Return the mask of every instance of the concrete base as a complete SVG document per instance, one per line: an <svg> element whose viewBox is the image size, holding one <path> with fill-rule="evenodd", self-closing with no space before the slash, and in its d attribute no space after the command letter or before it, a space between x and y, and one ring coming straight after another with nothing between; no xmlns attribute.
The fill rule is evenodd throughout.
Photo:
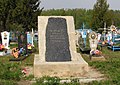
<svg viewBox="0 0 120 85"><path fill-rule="evenodd" d="M104 56L95 57L95 56L90 59L93 61L105 61L106 60Z"/></svg>
<svg viewBox="0 0 120 85"><path fill-rule="evenodd" d="M62 62L41 62L39 58L39 55L35 55L34 62L34 76L36 77L49 76L54 77L52 76L63 77L79 77L83 75L88 72L89 68L88 69L88 64L84 61L82 57L79 58L79 61Z"/></svg>

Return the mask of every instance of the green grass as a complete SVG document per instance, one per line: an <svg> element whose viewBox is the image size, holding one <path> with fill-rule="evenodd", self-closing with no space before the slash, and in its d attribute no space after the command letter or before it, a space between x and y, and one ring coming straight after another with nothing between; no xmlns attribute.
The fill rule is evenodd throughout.
<svg viewBox="0 0 120 85"><path fill-rule="evenodd" d="M108 50L105 46L102 51L103 54L106 59L106 61L90 61L88 57L84 55L83 56L85 59L89 64L91 66L97 69L106 75L107 79L107 80L100 82L92 82L92 84L90 85L120 85L120 51L116 51L114 52L110 50Z"/></svg>
<svg viewBox="0 0 120 85"><path fill-rule="evenodd" d="M18 47L18 44L10 44L10 48Z"/></svg>
<svg viewBox="0 0 120 85"><path fill-rule="evenodd" d="M26 79L24 78L23 78L22 69L23 68L26 66L33 66L34 58L34 54L30 54L32 55L28 55L30 56L25 59L26 60L20 61L9 61L9 59L14 58L12 55L0 56L0 85L17 85L17 82L21 80L21 79ZM9 48L17 47L17 44L13 44L9 46L11 47Z"/></svg>

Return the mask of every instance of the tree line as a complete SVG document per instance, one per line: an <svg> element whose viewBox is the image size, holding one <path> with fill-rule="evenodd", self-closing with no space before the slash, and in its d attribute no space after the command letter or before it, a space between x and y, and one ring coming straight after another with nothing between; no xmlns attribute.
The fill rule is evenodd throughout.
<svg viewBox="0 0 120 85"><path fill-rule="evenodd" d="M99 28L103 28L104 26L104 22L106 22L107 27L110 27L112 23L113 24L119 28L120 28L120 10L110 10L106 13L108 14L104 16L104 19L101 23L100 25L99 22L100 24L99 19L102 19L98 17L97 16L98 20L97 22L96 17L95 19L93 15L94 11L92 9L86 10L88 9L55 9L57 10L53 9L49 9L51 10L43 10L41 14L43 16L57 16L55 15L60 16L73 16L74 18L75 27L76 29L80 29L82 27L83 21L84 23L86 28L96 30Z"/></svg>
<svg viewBox="0 0 120 85"><path fill-rule="evenodd" d="M107 28L108 27L112 24L116 25L119 29L120 27L120 10L115 10L109 9L109 3L108 5L107 0L96 0L98 1L94 4L93 9L84 9L80 8L72 9L56 9L44 10L44 8L40 7L40 0L0 0L0 31L5 30L22 30L26 31L27 30L31 30L32 28L37 29L37 17L40 16L73 16L74 18L75 27L76 29L80 29L82 27L83 21L84 23L86 28L96 30L98 30L98 28L102 28L104 27L104 23L106 23Z"/></svg>

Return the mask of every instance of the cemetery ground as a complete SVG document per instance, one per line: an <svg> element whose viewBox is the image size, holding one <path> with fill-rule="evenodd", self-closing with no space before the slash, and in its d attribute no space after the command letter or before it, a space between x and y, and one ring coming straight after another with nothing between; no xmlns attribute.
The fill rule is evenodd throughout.
<svg viewBox="0 0 120 85"><path fill-rule="evenodd" d="M33 68L34 56L35 53L31 54L29 57L22 61L17 62L9 61L10 58L12 58L14 57L10 55L4 56L0 56L0 85L62 85L60 84L65 85L120 85L120 74L119 76L120 70L120 57L119 59L120 55L120 51L116 51L114 52L110 50L108 50L105 46L102 50L102 56L103 54L106 60L104 61L92 61L88 58L90 57L84 53L81 53L81 54L85 60L89 63L89 67L90 66L98 71L99 71L103 74L104 74L105 79L100 81L95 81L87 83L79 83L79 78L71 79L71 81L67 83L60 83L61 78L51 77L43 77L38 79L34 78L33 74L28 75L30 76L26 76L21 72L25 69L23 68ZM12 45L11 47L18 46L16 45ZM90 73L94 75L92 72ZM45 80L47 81L49 82L45 82Z"/></svg>

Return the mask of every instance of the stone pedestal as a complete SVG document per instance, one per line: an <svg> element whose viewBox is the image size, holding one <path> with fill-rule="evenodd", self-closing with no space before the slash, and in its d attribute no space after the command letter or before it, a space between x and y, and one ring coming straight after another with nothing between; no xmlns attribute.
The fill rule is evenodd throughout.
<svg viewBox="0 0 120 85"><path fill-rule="evenodd" d="M88 64L84 61L82 57L78 58L81 60L77 61L63 62L41 62L39 59L39 55L35 55L34 64L34 76L36 77L49 76L54 77L52 76L63 77L79 77L83 75L89 71L88 66Z"/></svg>
<svg viewBox="0 0 120 85"><path fill-rule="evenodd" d="M89 70L88 67L88 63L84 61L80 54L76 52L75 37L76 37L75 35L74 20L72 16L39 16L38 19L38 34L39 48L39 52L38 56L36 53L34 60L34 76L36 77L49 76L66 77L77 76L75 75L80 76L81 76L85 74ZM69 55L65 56L70 58L72 58L64 61L64 56L61 57L63 57L59 62L59 59L54 61L54 60L48 62L47 60L46 62L46 51L48 50L46 46L47 39L46 36L46 30L48 26L49 18L57 18L58 20L62 18L63 20L64 18L66 22L67 32L66 32L68 36L68 44L67 44L68 47L65 46L67 45L63 45L65 49L66 49L67 47L68 48L66 51L70 51L70 57ZM58 43L59 42L63 44L64 40L65 40L64 37L60 38L58 36L56 40L56 38L56 34L54 33L55 35L51 35L54 36L55 36L55 39L52 39L53 40L55 40L51 42L54 43L56 43L56 41L59 46L60 44L61 46L61 44ZM59 50L60 46L59 47L59 48L55 47L56 50L58 50L56 54L62 54L62 53L58 53L62 50L64 50L63 48L62 48ZM62 33L61 35L62 32L58 29L57 30L57 35L60 34L61 37ZM57 22L57 26L52 26L55 27L59 26L59 25ZM48 39L52 40L51 39L51 37L49 38ZM55 58L57 58L56 56L58 55L56 55ZM47 56L49 57L48 54ZM62 23L61 21L60 23ZM54 23L53 25L55 25ZM64 51L62 51L63 53ZM63 59L63 62L62 60Z"/></svg>
<svg viewBox="0 0 120 85"><path fill-rule="evenodd" d="M103 56L96 56L98 57L95 56L90 59L93 61L106 61L105 57Z"/></svg>

